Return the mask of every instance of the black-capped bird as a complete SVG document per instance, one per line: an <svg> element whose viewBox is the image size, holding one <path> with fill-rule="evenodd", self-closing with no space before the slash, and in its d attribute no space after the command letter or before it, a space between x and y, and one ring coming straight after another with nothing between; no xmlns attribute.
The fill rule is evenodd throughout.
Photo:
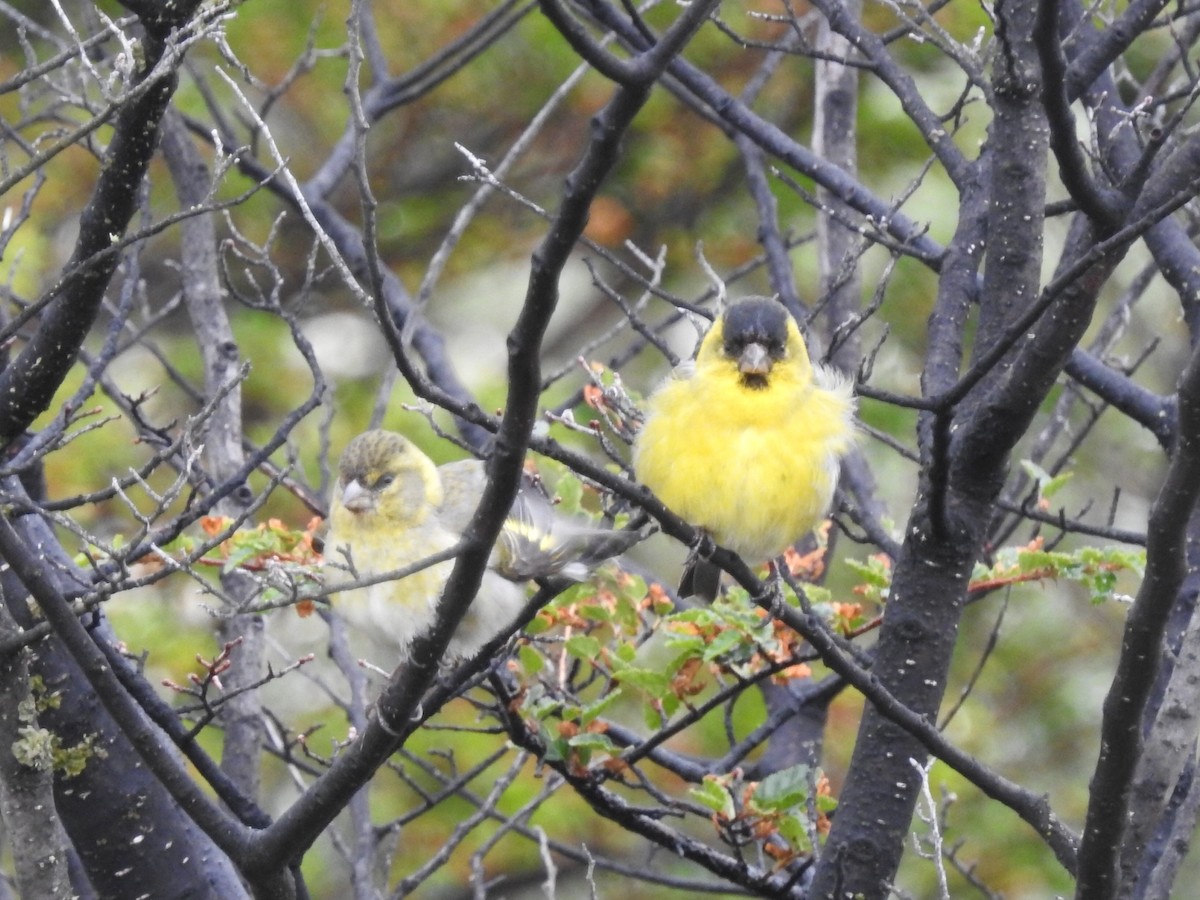
<svg viewBox="0 0 1200 900"><path fill-rule="evenodd" d="M679 366L649 400L646 420L636 439L633 458L635 474L671 510L753 564L772 559L810 532L826 514L835 490L841 458L852 446L854 405L851 385L837 374L811 363L804 340L793 318L779 302L766 297L750 297L728 304L705 336L694 361ZM719 573L699 559L690 562L680 591L714 597Z"/></svg>
<svg viewBox="0 0 1200 900"><path fill-rule="evenodd" d="M354 438L341 456L325 545L325 558L341 567L331 584L348 584L408 567L456 546L473 515L487 481L483 462L468 459L438 467L406 437L394 432L373 429ZM624 551L641 536L635 533L594 528L559 515L548 500L532 486L523 485L502 529L477 595L449 641L447 656L452 659L468 658L513 622L526 603L525 581L558 573L580 581L591 567ZM406 656L412 640L434 627L442 590L454 564L448 558L401 578L344 590L333 597L334 608L352 625Z"/></svg>

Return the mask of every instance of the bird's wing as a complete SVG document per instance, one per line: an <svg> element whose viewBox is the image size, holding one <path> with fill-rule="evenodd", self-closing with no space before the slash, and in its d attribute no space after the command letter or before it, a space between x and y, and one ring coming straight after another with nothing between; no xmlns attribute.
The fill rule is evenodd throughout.
<svg viewBox="0 0 1200 900"><path fill-rule="evenodd" d="M438 512L443 527L456 534L462 534L467 528L475 512L486 485L486 474L483 462L475 459L465 459L460 461L443 464L438 469L443 489L443 501Z"/></svg>
<svg viewBox="0 0 1200 900"><path fill-rule="evenodd" d="M597 528L559 513L539 487L529 479L524 479L502 530L492 562L497 573L515 581L525 581L540 577L559 574L578 580L586 578L588 571L608 559L621 554L644 537L640 532ZM477 460L464 460L439 467L445 496L439 514L443 527L460 535L471 521L486 482L484 464Z"/></svg>

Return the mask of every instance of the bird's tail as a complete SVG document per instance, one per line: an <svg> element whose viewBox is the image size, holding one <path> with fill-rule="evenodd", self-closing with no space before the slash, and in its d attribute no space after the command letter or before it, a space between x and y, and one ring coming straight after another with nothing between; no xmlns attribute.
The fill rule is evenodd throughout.
<svg viewBox="0 0 1200 900"><path fill-rule="evenodd" d="M567 517L557 511L546 497L535 490L526 488L520 492L504 526L497 547L499 552L498 571L512 580L526 580L552 575L560 575L578 581L586 578L590 570L607 560L620 555L646 536L639 530L615 530L599 528Z"/></svg>

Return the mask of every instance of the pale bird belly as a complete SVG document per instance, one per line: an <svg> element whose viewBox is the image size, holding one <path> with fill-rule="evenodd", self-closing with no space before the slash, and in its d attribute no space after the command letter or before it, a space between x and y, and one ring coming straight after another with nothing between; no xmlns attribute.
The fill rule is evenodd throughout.
<svg viewBox="0 0 1200 900"><path fill-rule="evenodd" d="M472 656L485 644L513 623L524 607L527 595L525 586L508 580L489 569L484 576L478 594L460 622L447 648L448 656L462 658Z"/></svg>
<svg viewBox="0 0 1200 900"><path fill-rule="evenodd" d="M403 649L407 647L415 637L429 630L435 622L437 606L443 586L453 564L444 562L401 579L340 592L334 599L334 605L340 615L352 626L370 635L374 640Z"/></svg>

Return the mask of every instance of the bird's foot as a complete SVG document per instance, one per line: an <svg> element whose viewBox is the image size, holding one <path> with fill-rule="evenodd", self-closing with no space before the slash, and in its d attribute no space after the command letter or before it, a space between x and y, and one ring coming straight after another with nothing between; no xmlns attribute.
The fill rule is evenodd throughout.
<svg viewBox="0 0 1200 900"><path fill-rule="evenodd" d="M779 618L786 605L784 585L778 559L773 559L768 562L768 573L764 583L765 590L764 597L768 604L768 609L772 618Z"/></svg>
<svg viewBox="0 0 1200 900"><path fill-rule="evenodd" d="M695 537L690 545L687 563L702 560L708 560L716 550L716 544L710 533L706 529L696 528Z"/></svg>

